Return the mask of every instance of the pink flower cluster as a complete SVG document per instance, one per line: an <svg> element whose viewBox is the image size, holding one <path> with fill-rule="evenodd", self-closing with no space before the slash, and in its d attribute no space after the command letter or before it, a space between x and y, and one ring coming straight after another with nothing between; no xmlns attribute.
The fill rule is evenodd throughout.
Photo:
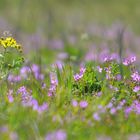
<svg viewBox="0 0 140 140"><path fill-rule="evenodd" d="M41 105L39 105L37 100L36 99L32 99L31 101L31 105L33 109L34 110L35 110L40 114L47 110L48 108L48 103L45 102Z"/></svg>
<svg viewBox="0 0 140 140"><path fill-rule="evenodd" d="M136 56L132 56L132 57L124 59L123 64L126 66L133 64L136 60Z"/></svg>
<svg viewBox="0 0 140 140"><path fill-rule="evenodd" d="M101 119L101 115L108 112L112 115L115 115L117 112L118 111L122 109L126 102L125 100L120 101L120 102L116 107L113 103L113 99L114 101L113 97L112 100L105 106L100 105L98 106L98 110L97 111L93 113L93 119L96 121L100 121Z"/></svg>
<svg viewBox="0 0 140 140"><path fill-rule="evenodd" d="M80 69L80 73L75 74L74 77L75 82L76 81L80 80L83 76L86 70L86 68L82 67Z"/></svg>
<svg viewBox="0 0 140 140"><path fill-rule="evenodd" d="M50 73L50 87L48 92L48 96L53 96L55 94L58 83L58 79L57 78L56 73Z"/></svg>
<svg viewBox="0 0 140 140"><path fill-rule="evenodd" d="M136 82L140 82L140 75L137 71L135 72L131 75L132 80Z"/></svg>
<svg viewBox="0 0 140 140"><path fill-rule="evenodd" d="M140 86L135 86L133 90L135 92L136 92L140 91Z"/></svg>
<svg viewBox="0 0 140 140"><path fill-rule="evenodd" d="M66 140L67 138L67 133L63 130L59 129L59 130L49 133L46 135L45 140Z"/></svg>
<svg viewBox="0 0 140 140"><path fill-rule="evenodd" d="M13 90L9 89L8 93L7 94L8 99L9 103L12 103L14 100L13 94Z"/></svg>
<svg viewBox="0 0 140 140"><path fill-rule="evenodd" d="M78 103L78 101L74 100L72 100L72 105L73 107L77 107L79 104L80 108L84 108L83 109L87 107L88 106L88 102L83 100Z"/></svg>
<svg viewBox="0 0 140 140"><path fill-rule="evenodd" d="M99 66L97 66L97 69L99 73L102 73L103 70L104 69Z"/></svg>
<svg viewBox="0 0 140 140"><path fill-rule="evenodd" d="M140 102L138 100L134 100L131 106L127 107L124 111L125 112L125 116L128 117L128 116L131 112L135 112L135 113L140 115Z"/></svg>
<svg viewBox="0 0 140 140"><path fill-rule="evenodd" d="M32 97L31 92L33 91L28 91L25 86L21 86L17 91L17 95L20 95L23 107L24 106L30 106L30 103L32 99Z"/></svg>
<svg viewBox="0 0 140 140"><path fill-rule="evenodd" d="M28 91L25 86L20 87L17 91L17 95L20 95L21 101L23 106L26 107L32 107L33 109L34 110L35 110L40 114L46 110L48 109L48 105L45 101L42 105L39 105L37 100L32 97L31 92L32 91ZM9 90L8 95L7 93L9 103L12 103L14 100L13 94L13 90Z"/></svg>
<svg viewBox="0 0 140 140"><path fill-rule="evenodd" d="M43 80L44 79L44 75L40 72L40 69L38 65L34 64L32 64L31 67L27 66L22 67L20 70L20 74L19 75L15 75L11 74L8 76L8 81L11 82L20 82L20 81L28 78L29 76L29 74L33 74L35 78L35 79L39 80Z"/></svg>

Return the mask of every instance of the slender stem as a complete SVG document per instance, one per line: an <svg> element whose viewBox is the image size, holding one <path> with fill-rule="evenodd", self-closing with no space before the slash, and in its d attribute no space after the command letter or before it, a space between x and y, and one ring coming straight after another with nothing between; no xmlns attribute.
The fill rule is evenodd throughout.
<svg viewBox="0 0 140 140"><path fill-rule="evenodd" d="M120 68L121 77L123 80L124 76L123 78L123 72L122 61L123 47L123 38L124 32L124 28L121 28L119 31L118 35L118 39L119 51L119 56L120 66L119 64Z"/></svg>

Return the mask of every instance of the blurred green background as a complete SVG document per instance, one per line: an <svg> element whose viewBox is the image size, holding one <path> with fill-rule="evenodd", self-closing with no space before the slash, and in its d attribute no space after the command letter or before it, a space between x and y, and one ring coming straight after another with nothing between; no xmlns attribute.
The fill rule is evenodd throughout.
<svg viewBox="0 0 140 140"><path fill-rule="evenodd" d="M86 32L87 27L93 24L105 25L109 26L116 22L120 22L124 24L124 26L130 27L134 32L138 34L140 33L140 29L139 25L140 21L140 0L0 0L0 29L1 35L5 31L10 31L10 33L21 41L25 46L29 46L28 44L31 40L30 36L37 36L38 40L38 46L44 46L45 43L40 43L53 38L62 38L64 39L66 35L73 34L80 36L82 34Z"/></svg>

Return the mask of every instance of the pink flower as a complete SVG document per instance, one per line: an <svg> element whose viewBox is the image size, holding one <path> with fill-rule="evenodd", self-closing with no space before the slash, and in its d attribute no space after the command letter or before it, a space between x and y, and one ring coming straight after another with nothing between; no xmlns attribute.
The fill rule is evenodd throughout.
<svg viewBox="0 0 140 140"><path fill-rule="evenodd" d="M131 75L133 81L137 81L138 83L140 80L140 76L138 72L137 71L135 72Z"/></svg>
<svg viewBox="0 0 140 140"><path fill-rule="evenodd" d="M13 96L12 93L13 95L13 90L9 90L7 97L8 97L8 100L11 104L14 100Z"/></svg>
<svg viewBox="0 0 140 140"><path fill-rule="evenodd" d="M128 116L132 111L132 107L130 106L131 107L127 107L124 111L126 117L128 117Z"/></svg>
<svg viewBox="0 0 140 140"><path fill-rule="evenodd" d="M102 94L102 92L98 92L97 95L99 98Z"/></svg>
<svg viewBox="0 0 140 140"><path fill-rule="evenodd" d="M42 105L38 106L37 110L39 114L43 113L44 111L48 109L48 104L44 102Z"/></svg>
<svg viewBox="0 0 140 140"><path fill-rule="evenodd" d="M102 73L103 68L102 68L99 66L97 66L97 69L99 73Z"/></svg>
<svg viewBox="0 0 140 140"><path fill-rule="evenodd" d="M58 130L47 134L47 137L46 135L45 140L66 140L67 138L67 133L63 130Z"/></svg>
<svg viewBox="0 0 140 140"><path fill-rule="evenodd" d="M128 59L124 59L123 64L126 66L130 65L130 61Z"/></svg>
<svg viewBox="0 0 140 140"><path fill-rule="evenodd" d="M98 113L94 113L93 116L94 120L96 121L100 121L101 119Z"/></svg>
<svg viewBox="0 0 140 140"><path fill-rule="evenodd" d="M132 56L132 57L124 59L123 64L127 66L130 65L136 61L136 56Z"/></svg>
<svg viewBox="0 0 140 140"><path fill-rule="evenodd" d="M80 80L83 76L86 70L86 68L82 67L80 69L80 73L75 74L74 77L75 82L76 81Z"/></svg>
<svg viewBox="0 0 140 140"><path fill-rule="evenodd" d="M86 69L87 68L81 67L80 69L80 73L83 73L81 74L85 73Z"/></svg>
<svg viewBox="0 0 140 140"><path fill-rule="evenodd" d="M115 109L114 107L110 109L110 112L112 115L116 113L116 107Z"/></svg>
<svg viewBox="0 0 140 140"><path fill-rule="evenodd" d="M75 74L74 76L74 80L77 81L81 78L80 77L79 74Z"/></svg>
<svg viewBox="0 0 140 140"><path fill-rule="evenodd" d="M76 100L72 100L72 105L73 107L77 107L78 106L78 102Z"/></svg>
<svg viewBox="0 0 140 140"><path fill-rule="evenodd" d="M130 62L132 63L136 61L136 56L134 56L130 58Z"/></svg>
<svg viewBox="0 0 140 140"><path fill-rule="evenodd" d="M79 104L81 108L86 108L88 105L87 101L80 101L80 103Z"/></svg>
<svg viewBox="0 0 140 140"><path fill-rule="evenodd" d="M133 90L134 92L138 92L140 90L140 86L135 86Z"/></svg>

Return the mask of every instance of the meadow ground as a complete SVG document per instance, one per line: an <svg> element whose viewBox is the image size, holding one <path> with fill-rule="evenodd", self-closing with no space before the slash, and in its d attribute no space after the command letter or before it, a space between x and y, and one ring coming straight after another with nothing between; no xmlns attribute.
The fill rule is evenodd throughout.
<svg viewBox="0 0 140 140"><path fill-rule="evenodd" d="M139 21L140 12L139 8L140 2L135 0L120 0L116 1L110 0L83 0L67 1L61 0L39 1L1 0L0 9L0 32L2 32L0 40L0 124L0 139L3 140L123 140L140 140L140 72L139 51L140 41L139 32L140 34Z"/></svg>

